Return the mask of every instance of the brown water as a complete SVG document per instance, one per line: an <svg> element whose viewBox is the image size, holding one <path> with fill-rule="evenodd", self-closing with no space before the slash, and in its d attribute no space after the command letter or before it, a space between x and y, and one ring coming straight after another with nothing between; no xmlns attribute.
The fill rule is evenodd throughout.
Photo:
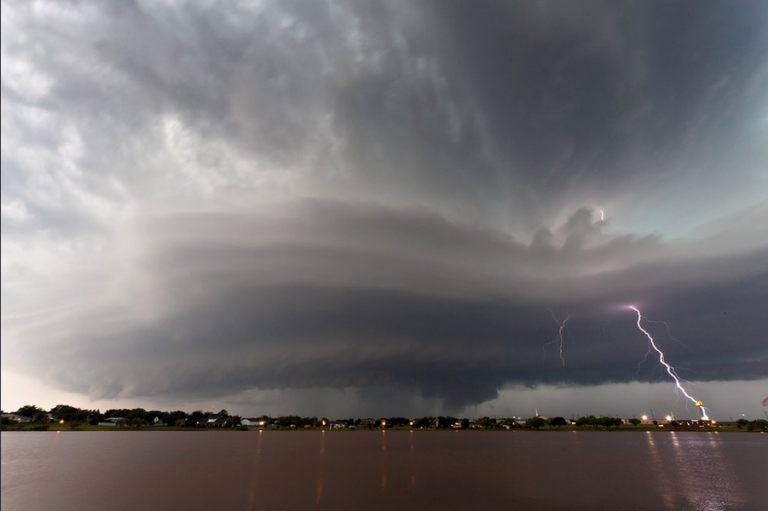
<svg viewBox="0 0 768 511"><path fill-rule="evenodd" d="M354 510L432 509L613 510L767 510L768 506L768 435L667 432L358 432L2 432L2 511L179 510L298 510L311 509Z"/></svg>

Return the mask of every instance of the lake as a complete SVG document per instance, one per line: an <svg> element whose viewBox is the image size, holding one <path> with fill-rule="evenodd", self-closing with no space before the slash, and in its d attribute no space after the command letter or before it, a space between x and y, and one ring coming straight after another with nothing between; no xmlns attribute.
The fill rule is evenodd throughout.
<svg viewBox="0 0 768 511"><path fill-rule="evenodd" d="M288 510L321 509L338 510L449 509L622 510L768 510L768 435L740 433L674 432L467 432L399 431L346 432L214 431L196 432L2 432L2 511L204 510Z"/></svg>

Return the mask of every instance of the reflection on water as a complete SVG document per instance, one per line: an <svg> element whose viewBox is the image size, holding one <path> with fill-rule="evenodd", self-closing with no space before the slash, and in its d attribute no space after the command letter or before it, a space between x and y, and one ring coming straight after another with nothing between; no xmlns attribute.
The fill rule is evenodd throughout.
<svg viewBox="0 0 768 511"><path fill-rule="evenodd" d="M410 443L409 450L409 474L410 488L411 492L416 492L417 481L415 471L415 453L414 434L412 429L409 434Z"/></svg>
<svg viewBox="0 0 768 511"><path fill-rule="evenodd" d="M691 432L580 432L576 433L522 432L261 432L118 432L2 433L2 511L103 510L107 501L110 511L145 509L148 501L157 509L361 509L371 510L460 508L606 510L762 510L768 495L763 473L768 450L765 435Z"/></svg>
<svg viewBox="0 0 768 511"><path fill-rule="evenodd" d="M731 459L722 452L730 447L724 444L717 432L678 433L673 431L666 434L655 434L647 431L648 450L653 466L653 472L656 489L662 498L666 509L672 510L683 509L693 509L705 511L718 511L743 508L745 501L745 492L735 475L739 472ZM672 447L660 448L657 443Z"/></svg>
<svg viewBox="0 0 768 511"><path fill-rule="evenodd" d="M386 438L386 431L382 429L381 436L382 441L381 464L381 490L385 492L387 485L387 473Z"/></svg>
<svg viewBox="0 0 768 511"><path fill-rule="evenodd" d="M319 505L321 501L322 497L323 485L324 465L325 461L325 431L323 430L320 437L320 442L319 459L318 466L317 489L315 500L315 505Z"/></svg>
<svg viewBox="0 0 768 511"><path fill-rule="evenodd" d="M252 471L253 476L251 478L249 487L250 489L247 509L251 510L255 509L256 505L257 486L259 479L259 463L261 455L261 451L263 431L260 430L256 446L253 466Z"/></svg>

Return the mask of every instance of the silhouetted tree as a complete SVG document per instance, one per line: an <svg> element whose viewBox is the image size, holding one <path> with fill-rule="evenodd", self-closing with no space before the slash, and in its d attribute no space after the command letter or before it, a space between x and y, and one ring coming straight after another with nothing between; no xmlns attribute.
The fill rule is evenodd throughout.
<svg viewBox="0 0 768 511"><path fill-rule="evenodd" d="M526 420L526 426L537 430L544 426L548 422L544 418L536 416Z"/></svg>
<svg viewBox="0 0 768 511"><path fill-rule="evenodd" d="M554 417L549 421L551 426L554 427L559 427L566 426L567 422L565 418L561 417Z"/></svg>
<svg viewBox="0 0 768 511"><path fill-rule="evenodd" d="M31 419L40 414L41 413L45 413L45 410L33 405L27 405L23 406L13 413L19 415L27 417Z"/></svg>

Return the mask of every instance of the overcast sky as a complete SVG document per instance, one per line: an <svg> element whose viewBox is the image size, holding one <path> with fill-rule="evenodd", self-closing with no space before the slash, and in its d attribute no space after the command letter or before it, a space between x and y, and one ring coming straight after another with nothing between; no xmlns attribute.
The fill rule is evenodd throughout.
<svg viewBox="0 0 768 511"><path fill-rule="evenodd" d="M134 2L2 1L2 408L8 412L22 405L226 409L233 413L347 416L453 414L461 415L606 414L698 414L676 390L636 323L633 304L652 322L643 322L693 395L705 402L714 418L761 417L768 375L768 2L372 2ZM558 329L564 319L561 358Z"/></svg>

